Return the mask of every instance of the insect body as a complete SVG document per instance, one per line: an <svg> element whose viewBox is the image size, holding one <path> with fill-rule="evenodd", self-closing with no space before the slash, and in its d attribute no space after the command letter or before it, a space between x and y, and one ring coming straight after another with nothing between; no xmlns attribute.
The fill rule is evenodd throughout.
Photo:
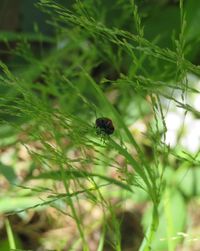
<svg viewBox="0 0 200 251"><path fill-rule="evenodd" d="M113 133L115 129L114 127L111 119L103 117L99 118L97 118L96 121L97 134L108 135L114 134Z"/></svg>

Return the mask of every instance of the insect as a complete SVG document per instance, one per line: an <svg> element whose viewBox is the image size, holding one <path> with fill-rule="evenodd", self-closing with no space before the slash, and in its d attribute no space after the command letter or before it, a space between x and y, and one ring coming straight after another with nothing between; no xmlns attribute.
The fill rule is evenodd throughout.
<svg viewBox="0 0 200 251"><path fill-rule="evenodd" d="M96 124L97 134L100 134L104 136L107 135L107 136L113 134L113 133L115 129L113 123L111 119L104 117L100 117L102 118L97 118L96 120Z"/></svg>

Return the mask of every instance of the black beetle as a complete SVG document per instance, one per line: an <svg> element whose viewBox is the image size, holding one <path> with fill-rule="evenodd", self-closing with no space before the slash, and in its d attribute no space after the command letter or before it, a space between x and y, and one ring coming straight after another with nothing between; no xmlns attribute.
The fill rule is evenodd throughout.
<svg viewBox="0 0 200 251"><path fill-rule="evenodd" d="M97 132L98 134L109 135L113 134L113 133L115 129L113 123L111 119L104 117L100 117L102 118L97 118L96 120L96 124Z"/></svg>

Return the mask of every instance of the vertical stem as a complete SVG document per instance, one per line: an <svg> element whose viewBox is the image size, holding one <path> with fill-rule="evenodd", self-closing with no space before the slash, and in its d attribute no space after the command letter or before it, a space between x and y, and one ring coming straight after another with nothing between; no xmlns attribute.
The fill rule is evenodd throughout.
<svg viewBox="0 0 200 251"><path fill-rule="evenodd" d="M6 219L5 222L6 229L9 245L11 250L12 249L16 249L16 246L13 233L11 228L10 223L8 219Z"/></svg>
<svg viewBox="0 0 200 251"><path fill-rule="evenodd" d="M143 240L142 244L139 250L140 251L151 251L151 245L152 241L157 229L159 224L158 209L158 204L154 204L153 209L152 216L152 220L150 225L147 231L146 235Z"/></svg>
<svg viewBox="0 0 200 251"><path fill-rule="evenodd" d="M80 220L76 212L76 210L73 204L71 197L68 198L69 206L70 206L73 217L75 219L78 229L78 230L80 234L80 236L83 242L83 251L88 251L88 248L82 228ZM61 173L64 186L67 194L68 192L69 194L69 191L67 183L65 177L64 169L62 165L61 166Z"/></svg>

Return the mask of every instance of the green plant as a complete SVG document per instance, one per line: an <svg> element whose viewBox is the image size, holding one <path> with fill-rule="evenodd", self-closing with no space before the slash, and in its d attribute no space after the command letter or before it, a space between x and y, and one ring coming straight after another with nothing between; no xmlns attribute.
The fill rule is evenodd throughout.
<svg viewBox="0 0 200 251"><path fill-rule="evenodd" d="M166 41L166 34L161 32L152 38L152 34L160 32L160 27L155 25L156 15L143 22L142 18L149 9L154 10L152 4L145 6L134 0L129 2L117 1L77 1L72 4L61 5L56 1L40 0L36 7L48 15L48 23L54 31L53 38L37 34L41 49L34 51L29 36L20 36L18 45L10 51L15 60L22 69L16 69L8 62L0 64L2 70L1 87L4 92L0 99L1 115L1 127L10 132L12 137L4 146L14 145L16 149L21 147L29 153L30 158L27 162L26 177L21 181L18 177L16 169L9 167L12 172L7 172L3 163L0 170L12 186L7 193L8 198L16 202L5 205L5 198L1 197L0 211L19 215L29 209L53 208L62 215L70 217L76 224L77 231L73 243L66 237L64 244L60 243L56 250L62 250L66 244L69 250L75 250L81 245L83 250L90 250L88 238L94 230L101 229L101 234L99 238L98 251L103 250L108 241L114 250L124 250L121 244L120 222L115 213L123 209L127 200L131 200L133 205L137 197L143 196L150 208L144 217L144 237L139 250L165 250L166 246L170 251L175 249L179 242L173 242L171 237L184 229L185 213L184 213L174 229L175 213L179 211L175 205L173 209L174 201L178 201L180 210L185 211L185 203L180 192L180 184L172 181L172 176L179 177L176 167L176 160L180 161L180 167L190 164L199 165L198 153L194 156L184 153L181 147L170 148L166 143L166 134L168 130L166 123L167 102L175 104L186 112L199 117L199 111L185 101L190 93L200 93L188 80L188 73L200 75L200 68L189 61L191 37L195 46L197 35L190 33L186 21L190 4L185 4L181 0L179 6L168 8L164 14L170 14L174 19L180 13L180 25L175 25L173 42L169 41L170 27L174 23L170 23ZM107 117L112 119L116 132L103 142L96 132L95 121L97 117ZM85 214L92 214L93 207L99 209L99 219L88 227L87 226ZM132 130L131 126L140 120L145 128L144 132ZM167 243L160 244L160 233L167 237ZM42 49L44 42L50 42L51 50ZM13 39L13 35L3 34L5 40ZM85 202L92 207L87 211L84 207ZM112 238L105 237L107 232L112 233ZM156 32L150 29L148 25L157 28ZM180 99L175 96L176 91L180 94ZM166 224L166 229L159 228ZM114 177L109 173L114 171ZM10 165L16 165L16 161Z"/></svg>

